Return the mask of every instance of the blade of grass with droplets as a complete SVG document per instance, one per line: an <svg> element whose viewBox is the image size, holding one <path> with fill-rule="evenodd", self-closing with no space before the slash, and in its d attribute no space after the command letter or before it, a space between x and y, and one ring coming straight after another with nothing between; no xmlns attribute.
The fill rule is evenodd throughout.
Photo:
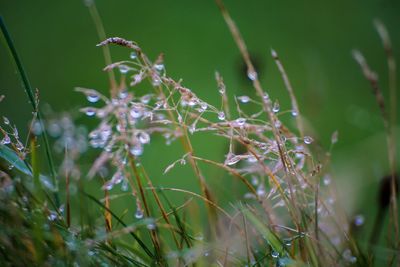
<svg viewBox="0 0 400 267"><path fill-rule="evenodd" d="M0 27L9 49L13 59L16 65L24 86L25 92L27 93L28 97L33 109L33 111L37 113L37 119L40 124L42 130L42 134L45 147L45 152L50 170L53 184L57 190L58 188L58 183L56 177L56 173L53 160L49 143L46 131L43 122L41 113L37 105L33 91L30 83L16 49L2 17L0 15ZM59 206L59 197L57 192L54 192L54 196L55 200L57 206Z"/></svg>
<svg viewBox="0 0 400 267"><path fill-rule="evenodd" d="M32 176L32 172L30 169L29 165L22 160L14 151L5 145L0 144L0 158L4 159L6 161L19 171L27 175Z"/></svg>

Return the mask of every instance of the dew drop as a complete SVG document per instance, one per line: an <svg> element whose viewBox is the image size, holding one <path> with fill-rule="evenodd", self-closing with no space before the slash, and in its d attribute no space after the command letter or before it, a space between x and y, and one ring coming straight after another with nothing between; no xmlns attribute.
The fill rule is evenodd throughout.
<svg viewBox="0 0 400 267"><path fill-rule="evenodd" d="M148 133L144 132L139 132L137 136L138 139L141 144L148 144L150 141L150 135Z"/></svg>
<svg viewBox="0 0 400 267"><path fill-rule="evenodd" d="M86 108L84 111L87 116L91 117L95 115L96 114L96 110L93 108L92 108L88 107L90 108Z"/></svg>
<svg viewBox="0 0 400 267"><path fill-rule="evenodd" d="M139 208L138 207L135 213L135 218L137 219L141 219L145 216L144 215L143 211Z"/></svg>
<svg viewBox="0 0 400 267"><path fill-rule="evenodd" d="M218 112L218 119L221 120L225 120L225 113L221 111L222 112Z"/></svg>
<svg viewBox="0 0 400 267"><path fill-rule="evenodd" d="M203 102L201 102L200 105L201 109L204 111L207 109L208 105L207 103Z"/></svg>
<svg viewBox="0 0 400 267"><path fill-rule="evenodd" d="M42 132L42 126L39 121L35 121L32 126L32 130L33 134L37 136L41 134Z"/></svg>
<svg viewBox="0 0 400 267"><path fill-rule="evenodd" d="M313 138L312 138L309 136L305 136L303 140L305 144L311 144L313 142Z"/></svg>
<svg viewBox="0 0 400 267"><path fill-rule="evenodd" d="M124 99L128 97L128 91L126 90L122 90L118 93L118 97L121 99Z"/></svg>
<svg viewBox="0 0 400 267"><path fill-rule="evenodd" d="M354 218L354 225L360 227L358 226L362 226L364 224L365 220L365 219L363 215L359 214L360 215L356 215Z"/></svg>
<svg viewBox="0 0 400 267"><path fill-rule="evenodd" d="M97 103L95 102L99 101L100 98L99 95L95 94L88 94L86 97L88 101L92 103Z"/></svg>
<svg viewBox="0 0 400 267"><path fill-rule="evenodd" d="M326 184L326 186L330 184L331 183L331 179L330 175L325 175L323 178L323 182L325 186Z"/></svg>
<svg viewBox="0 0 400 267"><path fill-rule="evenodd" d="M233 165L239 162L240 161L240 157L236 155L231 154L231 155L228 156L225 162L226 165Z"/></svg>
<svg viewBox="0 0 400 267"><path fill-rule="evenodd" d="M136 119L141 117L142 115L142 111L141 109L137 107L134 107L130 110L130 114L132 118Z"/></svg>
<svg viewBox="0 0 400 267"><path fill-rule="evenodd" d="M150 102L151 98L151 94L149 94L142 96L140 99L140 101L144 104L148 104Z"/></svg>
<svg viewBox="0 0 400 267"><path fill-rule="evenodd" d="M9 136L7 135L5 135L1 142L2 145L10 144L11 142L11 140Z"/></svg>
<svg viewBox="0 0 400 267"><path fill-rule="evenodd" d="M119 65L118 67L121 74L126 74L130 69L128 66L124 65Z"/></svg>
<svg viewBox="0 0 400 267"><path fill-rule="evenodd" d="M238 100L243 103L248 103L250 101L250 97L249 97L245 95L243 96L241 96L237 97Z"/></svg>
<svg viewBox="0 0 400 267"><path fill-rule="evenodd" d="M133 60L137 58L137 53L135 52L131 52L130 54L130 58Z"/></svg>
<svg viewBox="0 0 400 267"><path fill-rule="evenodd" d="M236 122L239 127L243 127L246 122L246 119L244 118L239 118L235 120L237 121Z"/></svg>
<svg viewBox="0 0 400 267"><path fill-rule="evenodd" d="M192 134L196 131L196 127L195 123L194 123L190 125L188 130L190 130L188 131Z"/></svg>
<svg viewBox="0 0 400 267"><path fill-rule="evenodd" d="M112 190L112 189L114 185L114 183L112 181L108 181L103 187L103 189L108 191Z"/></svg>
<svg viewBox="0 0 400 267"><path fill-rule="evenodd" d="M47 216L48 220L53 221L55 221L57 218L58 217L56 212L52 211L49 212L51 213Z"/></svg>
<svg viewBox="0 0 400 267"><path fill-rule="evenodd" d="M147 229L151 230L155 230L156 228L156 224L154 222L150 222L152 223L149 223L146 225Z"/></svg>
<svg viewBox="0 0 400 267"><path fill-rule="evenodd" d="M273 106L272 111L275 113L279 112L280 108L280 104L279 104L278 100L276 100Z"/></svg>
<svg viewBox="0 0 400 267"><path fill-rule="evenodd" d="M9 119L8 118L3 116L3 118L4 124L9 125L10 123Z"/></svg>
<svg viewBox="0 0 400 267"><path fill-rule="evenodd" d="M257 162L257 158L253 155L249 155L249 158L248 156L247 160L249 163L253 163Z"/></svg>
<svg viewBox="0 0 400 267"><path fill-rule="evenodd" d="M272 250L271 255L273 258L278 258L279 256L279 252L275 251L273 251Z"/></svg>
<svg viewBox="0 0 400 267"><path fill-rule="evenodd" d="M298 116L298 114L297 110L293 109L291 112L292 116L294 117Z"/></svg>
<svg viewBox="0 0 400 267"><path fill-rule="evenodd" d="M288 247L292 245L292 240L289 238L283 240L284 245Z"/></svg>
<svg viewBox="0 0 400 267"><path fill-rule="evenodd" d="M220 85L219 89L219 93L222 95L224 95L226 91L225 85L221 84L223 85Z"/></svg>
<svg viewBox="0 0 400 267"><path fill-rule="evenodd" d="M252 81L255 81L257 78L258 77L257 72L249 70L248 70L247 74L248 78Z"/></svg>
<svg viewBox="0 0 400 267"><path fill-rule="evenodd" d="M157 71L162 71L164 69L164 65L162 64L155 64L154 67Z"/></svg>
<svg viewBox="0 0 400 267"><path fill-rule="evenodd" d="M160 77L159 77L156 75L152 77L152 85L155 86L159 86L161 84L161 80Z"/></svg>
<svg viewBox="0 0 400 267"><path fill-rule="evenodd" d="M256 191L258 196L261 197L265 196L266 192L264 186L265 185L260 184L257 189Z"/></svg>
<svg viewBox="0 0 400 267"><path fill-rule="evenodd" d="M119 171L117 172L113 175L111 182L115 185L118 184L122 182L124 178L123 174Z"/></svg>
<svg viewBox="0 0 400 267"><path fill-rule="evenodd" d="M135 145L131 147L129 151L130 151L131 154L135 156L139 156L143 154L143 147L140 145Z"/></svg>
<svg viewBox="0 0 400 267"><path fill-rule="evenodd" d="M24 146L18 139L17 142L15 145L18 151L22 151L24 148Z"/></svg>

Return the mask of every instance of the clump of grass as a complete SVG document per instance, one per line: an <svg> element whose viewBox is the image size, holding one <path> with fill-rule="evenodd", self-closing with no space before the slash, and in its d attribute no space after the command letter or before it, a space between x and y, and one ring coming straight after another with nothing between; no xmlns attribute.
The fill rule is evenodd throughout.
<svg viewBox="0 0 400 267"><path fill-rule="evenodd" d="M220 95L221 105L217 107L200 98L184 83L169 76L161 54L152 62L137 43L118 37L105 38L97 45L103 47L110 84L110 91L108 95L94 89L76 88L90 103L79 111L98 120L97 126L89 132L87 141L85 131L75 125L70 115L64 113L58 118L34 121L29 145L23 145L16 130L6 118L0 128L3 138L0 147L0 157L5 167L1 173L1 215L0 250L3 255L2 262L4 266L49 265L185 266L189 265L220 266L322 266L373 265L374 252L359 245L352 234L353 226L360 226L360 220L353 224L338 204L336 190L328 172L329 155L325 160L316 158L313 151L316 145L303 123L302 116L295 92L277 52L272 50L271 55L277 65L291 100L291 110L282 110L277 100L273 100L263 88L238 28L221 1L217 0L217 4L241 53L258 98L253 99L246 95L237 97L232 102L221 74L217 72L215 95ZM164 138L166 145L179 141L183 155L164 168L164 174L185 163L190 166L199 185L200 194L177 187L166 188L153 183L142 160L153 138ZM58 139L54 142L57 153L63 155L58 174L63 183L64 193L40 173L37 137L42 136L47 132ZM202 170L203 166L219 169L241 183L246 193L231 196L231 208L221 206L218 189L210 187ZM196 153L196 145L192 141L192 135L204 135L225 140L229 145L223 161L216 161ZM125 220L126 211L121 214L112 209L112 201L127 195L135 214L135 220ZM355 54L365 75L371 81L383 114L384 105L374 77L360 54ZM116 45L124 47L129 51L129 59L112 63L107 46ZM395 235L397 239L396 185L392 177L390 201ZM84 176L83 155L88 145L99 153ZM192 216L197 208L194 199L201 201L205 205L207 223L196 227L204 218ZM100 36L105 36L98 13L93 3L87 2ZM102 197L94 196L86 184L91 178L101 182ZM184 194L188 197L182 204L170 201L170 194ZM296 123L294 129L283 124L283 116L290 116ZM260 111L253 113L245 112L245 105L252 105ZM397 252L388 250L391 262L398 260ZM113 189L120 184L123 194L117 194ZM78 211L72 210L74 200L79 202ZM337 132L332 137L332 146L337 142ZM61 196L65 199L63 206L57 203ZM238 144L242 147L241 152L235 149ZM397 248L398 239L391 248ZM386 36L384 42L388 48Z"/></svg>

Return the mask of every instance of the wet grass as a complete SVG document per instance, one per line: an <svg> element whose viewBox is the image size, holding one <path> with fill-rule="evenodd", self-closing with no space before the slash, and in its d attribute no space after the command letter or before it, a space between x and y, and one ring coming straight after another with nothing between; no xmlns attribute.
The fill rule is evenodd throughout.
<svg viewBox="0 0 400 267"><path fill-rule="evenodd" d="M78 92L84 95L88 102L80 111L97 122L97 126L90 130L75 123L72 115L67 113L44 116L40 114L38 94L33 91L3 20L0 20L2 32L15 62L34 112L27 141L23 143L15 126L5 117L0 130L3 136L0 146L1 172L0 201L0 246L2 266L189 266L371 266L375 265L398 266L400 258L398 254L399 242L396 163L395 139L396 93L396 66L392 55L389 36L381 22L376 24L387 55L390 84L390 113L385 103L376 74L371 70L360 52L355 52L354 56L371 85L382 115L387 134L388 156L391 163L391 174L383 180L378 205L381 212L368 244L359 244L355 234L362 223L362 217L348 218L339 200L335 183L329 179L330 153L338 138L335 132L332 137L331 149L325 152L315 143L304 122L294 89L277 52L272 50L271 55L285 84L291 104L291 110L281 110L278 100L272 100L258 79L258 75L240 32L221 0L216 2L246 65L247 74L257 94L257 100L246 96L231 97L220 73L216 73L216 94L220 99L220 106L214 106L200 98L180 80L176 80L168 75L163 62L163 54L151 61L138 43L118 37L106 38L96 7L88 1L89 8L101 39L100 45L104 53L110 88L109 95L104 95L93 89L77 88ZM155 183L148 171L153 167L142 160L153 139L162 139L166 146L176 142L181 148L181 156L164 169L164 174L184 166L192 169L192 176L198 183L198 193L178 187L163 187ZM217 161L197 153L199 144L193 141L196 135L222 139L227 145L224 162ZM219 189L210 185L210 180L218 178L205 175L209 169L215 169L232 179L225 190L236 183L241 190L230 190L229 205L221 205ZM120 62L111 62L108 48L112 45L120 46L130 52L130 58ZM390 223L386 228L388 235L384 248L378 241L387 209ZM118 201L128 201L130 209L121 211L117 206ZM60 159L54 160L49 136ZM97 155L94 161L89 161L86 155L91 151ZM177 194L185 195L179 201L171 197ZM48 162L48 170L42 167L39 161ZM285 120L293 121L293 126L283 124ZM248 105L259 112L249 112Z"/></svg>

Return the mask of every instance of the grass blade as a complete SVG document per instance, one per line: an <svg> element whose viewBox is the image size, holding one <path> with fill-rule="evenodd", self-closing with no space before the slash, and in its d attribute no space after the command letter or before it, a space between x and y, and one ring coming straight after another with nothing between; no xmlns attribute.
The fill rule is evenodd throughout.
<svg viewBox="0 0 400 267"><path fill-rule="evenodd" d="M119 223L125 227L128 227L114 212L109 209L93 196L85 192L83 192L81 193L90 199L102 208L110 213ZM154 259L154 255L152 253L147 247L144 243L135 233L131 232L129 232L130 234L138 243L143 249L150 258Z"/></svg>
<svg viewBox="0 0 400 267"><path fill-rule="evenodd" d="M45 147L45 152L50 170L53 184L57 190L58 188L58 182L56 178L56 173L53 160L49 143L46 131L42 120L42 116L36 101L35 100L35 95L32 88L16 49L12 40L11 36L8 31L2 16L0 16L0 27L9 49L12 56L14 60L23 83L25 91L28 96L29 102L31 103L33 110L37 115L37 119L40 124L42 130L42 134ZM54 196L57 206L59 206L59 197L57 193L58 192L54 192Z"/></svg>

